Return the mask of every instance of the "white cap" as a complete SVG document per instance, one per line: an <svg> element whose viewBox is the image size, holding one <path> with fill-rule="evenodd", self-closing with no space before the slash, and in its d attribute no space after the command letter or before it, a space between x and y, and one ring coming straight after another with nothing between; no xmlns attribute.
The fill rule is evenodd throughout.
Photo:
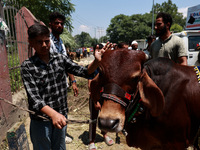
<svg viewBox="0 0 200 150"><path fill-rule="evenodd" d="M137 44L139 43L135 40L133 41L132 41L131 45L136 44Z"/></svg>
<svg viewBox="0 0 200 150"><path fill-rule="evenodd" d="M105 43L100 43L104 46L107 44Z"/></svg>

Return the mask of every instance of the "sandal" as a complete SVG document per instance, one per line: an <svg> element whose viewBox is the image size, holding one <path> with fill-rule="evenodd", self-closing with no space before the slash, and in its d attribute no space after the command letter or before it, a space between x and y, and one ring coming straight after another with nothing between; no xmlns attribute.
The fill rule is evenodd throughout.
<svg viewBox="0 0 200 150"><path fill-rule="evenodd" d="M94 143L90 143L88 147L88 150L97 150L97 148Z"/></svg>
<svg viewBox="0 0 200 150"><path fill-rule="evenodd" d="M105 139L104 140L107 145L110 146L114 144L114 142L109 136L105 136Z"/></svg>

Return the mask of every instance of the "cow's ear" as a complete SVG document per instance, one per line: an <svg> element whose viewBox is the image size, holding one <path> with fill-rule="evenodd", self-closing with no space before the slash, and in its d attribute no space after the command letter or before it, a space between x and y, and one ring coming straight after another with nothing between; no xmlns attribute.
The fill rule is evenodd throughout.
<svg viewBox="0 0 200 150"><path fill-rule="evenodd" d="M139 84L139 89L140 95L144 105L150 109L150 113L155 117L160 115L163 111L164 105L164 97L162 91L160 89L148 75L145 69L143 69L143 74L141 78L141 79L138 84Z"/></svg>

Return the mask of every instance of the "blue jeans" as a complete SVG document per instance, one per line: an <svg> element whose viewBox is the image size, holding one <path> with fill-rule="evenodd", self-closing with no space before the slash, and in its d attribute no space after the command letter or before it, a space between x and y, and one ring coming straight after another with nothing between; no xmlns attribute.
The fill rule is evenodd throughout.
<svg viewBox="0 0 200 150"><path fill-rule="evenodd" d="M66 126L62 129L61 130L54 127L52 123L53 122L47 121L39 121L31 119L30 128L30 134L31 140L33 144L33 149L36 150L66 150L65 138L66 134L66 130L67 126Z"/></svg>

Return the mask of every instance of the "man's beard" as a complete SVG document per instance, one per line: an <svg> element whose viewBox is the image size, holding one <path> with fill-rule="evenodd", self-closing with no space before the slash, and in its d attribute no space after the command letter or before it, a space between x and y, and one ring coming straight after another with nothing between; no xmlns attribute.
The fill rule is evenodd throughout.
<svg viewBox="0 0 200 150"><path fill-rule="evenodd" d="M63 30L52 30L52 33L55 34L59 35L63 33Z"/></svg>
<svg viewBox="0 0 200 150"><path fill-rule="evenodd" d="M160 37L160 36L164 35L167 31L166 25L164 25L164 27L160 30L159 31L161 32L157 33L159 32L156 32L156 36Z"/></svg>

